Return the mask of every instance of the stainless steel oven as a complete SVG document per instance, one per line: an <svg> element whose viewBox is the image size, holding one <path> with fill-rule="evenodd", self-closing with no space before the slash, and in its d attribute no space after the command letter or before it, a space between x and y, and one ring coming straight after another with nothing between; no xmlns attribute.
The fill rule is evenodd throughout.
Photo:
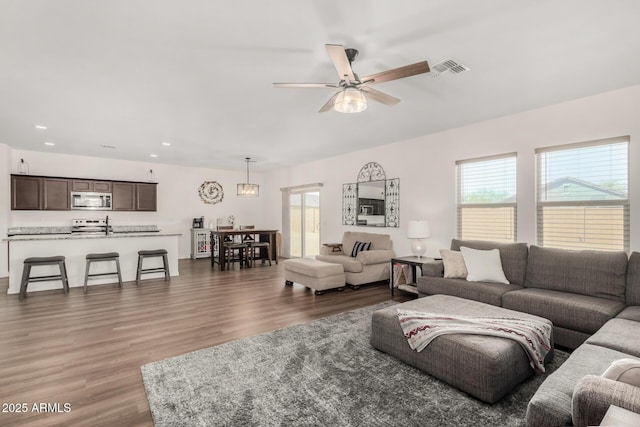
<svg viewBox="0 0 640 427"><path fill-rule="evenodd" d="M82 192L71 192L71 210L112 210L112 193Z"/></svg>

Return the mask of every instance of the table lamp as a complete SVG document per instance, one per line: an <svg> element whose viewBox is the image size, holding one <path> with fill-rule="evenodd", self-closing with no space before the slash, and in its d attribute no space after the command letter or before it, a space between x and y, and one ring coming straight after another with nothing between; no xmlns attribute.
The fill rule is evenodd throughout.
<svg viewBox="0 0 640 427"><path fill-rule="evenodd" d="M421 258L426 251L426 244L423 239L430 237L430 231L428 221L424 220L410 220L408 226L408 238L412 239L411 248L412 253L417 257Z"/></svg>

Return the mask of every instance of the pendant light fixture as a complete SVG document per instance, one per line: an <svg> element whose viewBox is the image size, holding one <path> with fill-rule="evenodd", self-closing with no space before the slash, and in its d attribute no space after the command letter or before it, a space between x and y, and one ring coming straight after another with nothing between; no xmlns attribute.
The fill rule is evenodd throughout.
<svg viewBox="0 0 640 427"><path fill-rule="evenodd" d="M247 157L245 159L247 171L247 179L246 183L241 183L237 184L237 196L248 197L259 197L259 184L251 184L249 180L249 162L256 162L251 160L251 158Z"/></svg>

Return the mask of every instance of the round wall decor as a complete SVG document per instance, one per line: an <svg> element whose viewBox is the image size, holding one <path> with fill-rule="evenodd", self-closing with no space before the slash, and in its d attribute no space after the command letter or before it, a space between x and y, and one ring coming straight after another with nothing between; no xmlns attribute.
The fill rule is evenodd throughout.
<svg viewBox="0 0 640 427"><path fill-rule="evenodd" d="M223 199L224 194L222 186L216 181L204 181L200 186L198 190L198 194L203 202L209 204L215 204L220 203Z"/></svg>

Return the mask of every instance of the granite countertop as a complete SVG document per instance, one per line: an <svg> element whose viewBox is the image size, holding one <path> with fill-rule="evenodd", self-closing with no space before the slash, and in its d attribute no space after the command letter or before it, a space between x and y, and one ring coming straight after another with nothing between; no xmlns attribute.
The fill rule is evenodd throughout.
<svg viewBox="0 0 640 427"><path fill-rule="evenodd" d="M135 225L133 226L113 226L113 231L109 235L101 234L72 234L70 226L48 227L16 227L8 229L7 233L9 237L2 240L5 241L53 240L71 240L107 238L159 237L174 236L181 236L182 233L161 232L156 225Z"/></svg>
<svg viewBox="0 0 640 427"><path fill-rule="evenodd" d="M16 241L32 241L55 240L72 240L95 239L133 238L138 237L156 237L181 236L183 233L153 232L130 232L126 233L112 233L108 235L84 234L59 234L37 235L19 235L6 238L2 240L11 242Z"/></svg>

